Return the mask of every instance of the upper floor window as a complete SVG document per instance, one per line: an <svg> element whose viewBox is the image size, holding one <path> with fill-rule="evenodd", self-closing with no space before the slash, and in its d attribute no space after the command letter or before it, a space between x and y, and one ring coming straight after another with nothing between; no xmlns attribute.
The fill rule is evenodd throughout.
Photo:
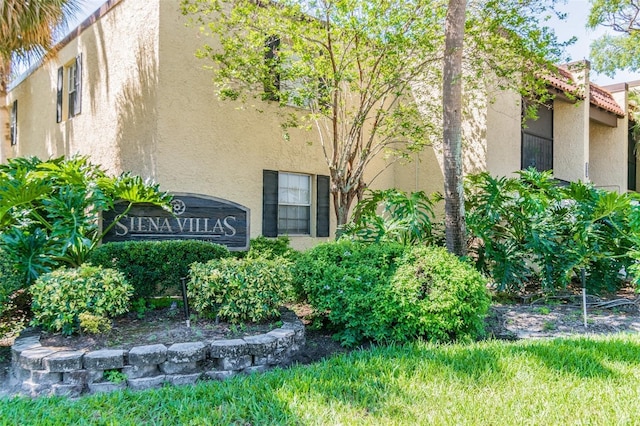
<svg viewBox="0 0 640 426"><path fill-rule="evenodd" d="M10 118L10 145L17 145L17 129L18 101L14 100L12 104Z"/></svg>
<svg viewBox="0 0 640 426"><path fill-rule="evenodd" d="M539 171L553 170L553 107L546 105L540 105L537 111L537 119L528 118L524 123L522 130L521 169L533 168Z"/></svg>
<svg viewBox="0 0 640 426"><path fill-rule="evenodd" d="M65 66L58 68L57 85L57 97L56 118L57 122L60 122L80 114L81 110L82 67L82 58L80 54ZM64 101L65 97L67 99L66 106Z"/></svg>

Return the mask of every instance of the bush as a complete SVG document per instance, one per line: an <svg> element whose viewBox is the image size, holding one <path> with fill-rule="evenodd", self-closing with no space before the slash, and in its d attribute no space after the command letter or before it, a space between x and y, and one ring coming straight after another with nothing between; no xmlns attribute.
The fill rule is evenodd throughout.
<svg viewBox="0 0 640 426"><path fill-rule="evenodd" d="M344 346L352 346L367 340L379 342L405 342L419 337L431 340L446 341L476 337L483 332L483 320L489 305L490 299L485 286L487 281L472 267L462 262L442 248L432 247L421 247L407 248L396 243L368 244L341 240L318 246L304 253L294 269L294 275L297 285L303 288L311 305L331 323L338 331L335 336Z"/></svg>
<svg viewBox="0 0 640 426"><path fill-rule="evenodd" d="M325 316L338 331L335 336L344 346L352 346L366 339L383 340L380 331L381 324L377 322L372 308L376 303L384 288L388 286L392 276L396 269L396 263L406 249L398 243L376 243L370 244L346 240L340 240L319 245L303 253L294 268L294 284L297 291L303 293L317 312Z"/></svg>
<svg viewBox="0 0 640 426"><path fill-rule="evenodd" d="M0 248L0 316L8 305L9 299L14 292L21 288L25 287L26 283L21 280L19 275L15 270L14 265L8 258L5 252Z"/></svg>
<svg viewBox="0 0 640 426"><path fill-rule="evenodd" d="M268 259L285 258L293 261L299 253L297 251L290 247L290 239L285 236L280 236L276 238L268 238L263 236L259 236L250 240L250 247L248 252L237 252L237 258L259 258Z"/></svg>
<svg viewBox="0 0 640 426"><path fill-rule="evenodd" d="M99 317L107 318L127 312L129 300L133 289L127 282L123 274L115 270L88 265L84 265L76 269L67 269L63 268L40 276L30 288L32 296L32 309L34 316L32 323L36 325L41 325L46 329L53 331L61 331L65 334L70 334L79 329L80 321L80 315L84 313Z"/></svg>
<svg viewBox="0 0 640 426"><path fill-rule="evenodd" d="M89 261L93 264L116 269L123 273L127 279L134 287L134 298L149 298L160 294L167 295L180 295L180 279L189 275L189 266L195 262L201 262L228 257L230 253L226 247L208 242L195 240L170 240L168 241L139 241L106 243L92 252Z"/></svg>
<svg viewBox="0 0 640 426"><path fill-rule="evenodd" d="M440 342L472 339L484 334L484 319L490 304L490 297L486 288L487 280L470 265L465 263L441 247L413 247L402 260L389 285L384 290L374 309L385 333L382 337L389 333L392 341L401 341L414 337L421 337Z"/></svg>
<svg viewBox="0 0 640 426"><path fill-rule="evenodd" d="M233 323L250 321L257 322L278 316L280 305L290 298L292 294L291 287L292 276L290 262L285 259L267 259L258 257L243 259L228 258L210 261L206 263L195 263L191 266L190 279L188 286L188 296L194 307L198 312L211 316L218 316Z"/></svg>

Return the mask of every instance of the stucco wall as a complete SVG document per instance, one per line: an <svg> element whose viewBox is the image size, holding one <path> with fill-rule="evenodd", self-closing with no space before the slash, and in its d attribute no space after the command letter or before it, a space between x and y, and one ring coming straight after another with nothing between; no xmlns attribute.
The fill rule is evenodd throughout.
<svg viewBox="0 0 640 426"><path fill-rule="evenodd" d="M487 151L486 155L487 171L495 176L512 176L514 172L521 169L521 127L521 97L517 92L496 91L493 102L489 103L487 111Z"/></svg>
<svg viewBox="0 0 640 426"><path fill-rule="evenodd" d="M66 155L81 154L89 155L94 162L100 163L113 173L119 173L128 169L128 162L143 161L141 157L130 155L132 146L140 146L155 138L154 98L152 93L144 93L136 98L137 88L146 77L140 74L141 61L157 67L158 0L151 0L146 2L122 1L118 3L96 23L85 30L62 48L56 57L48 61L17 86L9 95L9 103L18 98L19 111L18 116L19 139L11 156L35 155L44 158ZM56 124L56 105L57 69L75 58L78 54L82 54L82 112L75 117ZM130 110L136 108L143 109L145 113L132 120ZM144 55L139 54L141 49L145 50Z"/></svg>
<svg viewBox="0 0 640 426"><path fill-rule="evenodd" d="M588 147L589 127L588 111L589 105L586 101L575 103L565 102L561 100L555 100L553 104L554 112L554 146L553 165L554 177L560 179L568 181L587 181L585 164L589 161Z"/></svg>
<svg viewBox="0 0 640 426"><path fill-rule="evenodd" d="M627 190L628 122L626 118L617 118L617 127L611 127L592 121L590 123L590 179L596 186L621 193ZM613 94L614 98L626 111L627 100L626 91Z"/></svg>

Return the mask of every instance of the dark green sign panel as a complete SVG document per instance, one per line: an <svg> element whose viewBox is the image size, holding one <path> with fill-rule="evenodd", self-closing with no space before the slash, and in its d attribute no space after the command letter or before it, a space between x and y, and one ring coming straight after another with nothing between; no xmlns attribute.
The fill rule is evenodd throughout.
<svg viewBox="0 0 640 426"><path fill-rule="evenodd" d="M218 198L195 194L175 193L172 203L172 213L152 205L140 204L135 206L113 226L109 233L103 238L103 242L146 240L196 239L211 242L227 246L232 251L248 250L249 244L249 209L238 204ZM103 228L110 226L118 214L124 211L125 205L117 203L114 211L103 212Z"/></svg>

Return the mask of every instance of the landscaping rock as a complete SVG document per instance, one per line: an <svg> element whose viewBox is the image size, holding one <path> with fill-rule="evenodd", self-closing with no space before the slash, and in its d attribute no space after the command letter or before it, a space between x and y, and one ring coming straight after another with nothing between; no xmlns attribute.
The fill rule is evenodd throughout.
<svg viewBox="0 0 640 426"><path fill-rule="evenodd" d="M54 351L47 347L35 347L33 348L24 350L20 352L19 357L19 363L21 367L26 369L33 370L41 370L43 367L42 359L54 353Z"/></svg>
<svg viewBox="0 0 640 426"><path fill-rule="evenodd" d="M46 370L31 370L30 382L45 385L51 385L56 383L60 383L62 380L62 373L56 372L50 372Z"/></svg>
<svg viewBox="0 0 640 426"><path fill-rule="evenodd" d="M124 365L124 351L119 349L115 350L111 350L105 349L106 350L101 350L90 352L84 355L83 360L84 369L104 370L115 369L121 369Z"/></svg>
<svg viewBox="0 0 640 426"><path fill-rule="evenodd" d="M161 344L157 344L155 345L137 346L132 348L128 353L128 360L129 364L141 366L146 365L159 364L165 361L167 356L167 347Z"/></svg>
<svg viewBox="0 0 640 426"><path fill-rule="evenodd" d="M170 346L167 350L167 361L174 363L188 363L200 361L205 359L207 354L206 347L203 342L191 342L187 343L177 343Z"/></svg>
<svg viewBox="0 0 640 426"><path fill-rule="evenodd" d="M89 392L94 394L97 393L108 393L116 391L125 389L127 385L127 381L124 381L120 383L104 382L97 382L88 384Z"/></svg>
<svg viewBox="0 0 640 426"><path fill-rule="evenodd" d="M159 370L156 364L150 365L127 365L122 368L122 373L126 375L128 379L133 379L149 377L155 376L159 374Z"/></svg>
<svg viewBox="0 0 640 426"><path fill-rule="evenodd" d="M228 340L218 340L211 342L210 349L210 354L211 358L220 358L242 356L248 354L248 348L247 344L244 340L240 339L230 339Z"/></svg>
<svg viewBox="0 0 640 426"><path fill-rule="evenodd" d="M177 363L168 361L158 365L161 371L166 374L181 374L194 373L198 368L197 362L191 362Z"/></svg>
<svg viewBox="0 0 640 426"><path fill-rule="evenodd" d="M202 375L201 373L195 373L191 374L184 374L166 375L166 382L176 386L196 384L197 380L199 380Z"/></svg>
<svg viewBox="0 0 640 426"><path fill-rule="evenodd" d="M218 359L216 365L219 370L228 370L235 371L242 370L252 365L252 355L242 355L244 356L232 357L226 357Z"/></svg>
<svg viewBox="0 0 640 426"><path fill-rule="evenodd" d="M82 359L84 355L84 351L60 351L62 352L57 352L48 356L43 359L43 367L52 372L67 372L82 369Z"/></svg>
<svg viewBox="0 0 640 426"><path fill-rule="evenodd" d="M165 375L158 375L160 376L142 378L132 379L127 380L128 386L133 390L142 390L160 387L165 381Z"/></svg>
<svg viewBox="0 0 640 426"><path fill-rule="evenodd" d="M207 371L209 372L205 372L205 376L210 379L215 380L224 380L234 376L235 375L239 373L236 371Z"/></svg>
<svg viewBox="0 0 640 426"><path fill-rule="evenodd" d="M265 334L261 334L261 335L246 337L243 340L247 343L249 354L257 356L264 356L276 349L277 344L277 340L275 337Z"/></svg>
<svg viewBox="0 0 640 426"><path fill-rule="evenodd" d="M51 394L57 396L78 397L81 395L85 387L81 385L65 384L55 384L51 386Z"/></svg>

